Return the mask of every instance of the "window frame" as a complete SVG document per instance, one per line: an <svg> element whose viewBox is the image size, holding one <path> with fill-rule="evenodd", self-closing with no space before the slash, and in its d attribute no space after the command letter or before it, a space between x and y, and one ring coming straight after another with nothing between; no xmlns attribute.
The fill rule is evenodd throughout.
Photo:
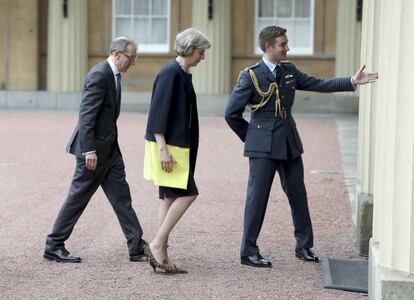
<svg viewBox="0 0 414 300"><path fill-rule="evenodd" d="M289 45L290 50L289 53L292 56L310 56L314 55L314 36L315 28L314 30L315 22L315 0L310 0L310 13L309 17L310 21L310 45L307 47L293 47ZM255 0L254 27L254 36L258 35L258 23L259 19L270 19L276 24L278 19L288 19L293 21L303 19L305 18L298 18L292 17L288 18L268 17L263 17L259 18L258 14L259 12L259 0ZM257 36L254 43L254 54L258 55L262 55L263 53L258 43L258 36ZM289 39L289 30L287 33ZM277 0L273 0L275 4L276 1Z"/></svg>
<svg viewBox="0 0 414 300"><path fill-rule="evenodd" d="M170 52L170 44L171 22L171 0L167 0L167 10L166 14L167 18L166 34L167 38L166 43L158 44L160 43L146 44L136 41L138 44L138 49L140 53L157 54L166 54ZM131 14L126 15L122 14L116 15L116 2L120 0L112 0L112 37L115 38L116 28L116 22L117 18L121 17L126 18L131 18L130 23L132 35L131 38L133 38L134 34L134 23L137 18L137 15L133 14L134 8L134 1L130 0L131 2ZM158 15L147 14L147 18L151 20L154 16L157 17ZM150 1L149 11L151 11L152 5L151 7L152 1Z"/></svg>

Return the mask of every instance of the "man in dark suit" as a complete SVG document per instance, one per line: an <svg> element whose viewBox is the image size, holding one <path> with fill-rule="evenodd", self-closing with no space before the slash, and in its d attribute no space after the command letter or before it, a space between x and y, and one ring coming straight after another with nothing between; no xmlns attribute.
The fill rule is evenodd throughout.
<svg viewBox="0 0 414 300"><path fill-rule="evenodd" d="M289 50L286 29L275 26L268 26L260 32L259 43L264 55L261 61L241 72L239 80L232 93L225 114L225 118L231 128L245 144L244 155L249 158L249 176L244 218L244 229L241 247L241 264L257 267L272 267L271 263L261 255L256 242L261 229L275 172L279 173L282 187L288 198L292 214L296 243L295 256L307 261L318 261L318 257L311 251L313 244L313 234L311 220L308 208L304 177L303 165L301 156L303 152L302 145L291 110L294 101L295 89L322 92L354 91L356 85L374 82L379 76L375 73L364 73L362 68L352 77L324 79L318 79L301 72L294 64L284 61ZM246 121L242 115L247 104L252 111L250 123Z"/></svg>
<svg viewBox="0 0 414 300"><path fill-rule="evenodd" d="M80 256L70 254L65 248L64 242L68 239L75 225L97 188L101 185L114 210L127 240L130 261L138 261L142 259L146 243L142 238L143 232L131 203L130 189L126 181L125 168L118 142L118 134L116 122L120 112L121 100L121 72L127 72L130 66L135 64L137 52L137 46L134 41L126 37L120 37L113 40L110 47L110 55L107 60L100 62L89 71L85 78L80 107L79 120L70 140L66 150L76 156L77 163L68 195L61 208L54 225L51 233L47 236L44 257L48 259L60 262L81 262Z"/></svg>

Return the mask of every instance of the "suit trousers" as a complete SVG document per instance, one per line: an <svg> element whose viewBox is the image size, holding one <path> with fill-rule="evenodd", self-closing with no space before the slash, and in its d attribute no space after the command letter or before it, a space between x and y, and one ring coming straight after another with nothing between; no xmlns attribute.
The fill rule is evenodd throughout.
<svg viewBox="0 0 414 300"><path fill-rule="evenodd" d="M300 248L305 247L309 248L313 247L313 231L308 207L306 191L304 181L304 171L302 157L285 160L279 160L264 158L249 158L249 176L244 216L244 229L241 247L241 256L249 256L259 253L259 249L257 245L257 240L262 226L266 211L269 195L276 170L279 174L282 187L288 199L290 205L294 228L294 234L296 241L296 247Z"/></svg>
<svg viewBox="0 0 414 300"><path fill-rule="evenodd" d="M142 239L143 232L135 212L131 204L132 203L129 186L126 180L125 168L123 160L119 150L115 148L104 163L98 165L95 171L88 170L85 165L85 160L81 158L77 158L77 162L74 174L68 195L59 212L51 233L47 236L46 245L46 250L52 250L64 247L64 243L70 236L76 223L99 186L101 186L116 214L126 239L130 256L138 254L145 243Z"/></svg>

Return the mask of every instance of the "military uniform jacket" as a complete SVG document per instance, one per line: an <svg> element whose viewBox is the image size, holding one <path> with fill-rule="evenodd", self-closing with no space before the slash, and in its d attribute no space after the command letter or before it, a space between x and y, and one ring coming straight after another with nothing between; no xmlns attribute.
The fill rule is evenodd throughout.
<svg viewBox="0 0 414 300"><path fill-rule="evenodd" d="M230 127L240 138L245 143L244 156L249 157L258 157L285 160L299 157L303 152L302 143L293 118L291 112L296 90L323 92L354 91L354 87L351 81L351 77L323 79L319 79L301 72L292 62L282 62L277 73L277 79L262 60L255 65L245 69L241 74L238 82L231 94L225 113L225 118ZM257 104L262 100L248 71L253 71L257 80L258 87L263 91L268 91L270 86L273 82L277 82L280 103L278 108L276 101L276 93L273 93L268 102L263 106L252 112L250 122L246 121L243 117L246 105Z"/></svg>

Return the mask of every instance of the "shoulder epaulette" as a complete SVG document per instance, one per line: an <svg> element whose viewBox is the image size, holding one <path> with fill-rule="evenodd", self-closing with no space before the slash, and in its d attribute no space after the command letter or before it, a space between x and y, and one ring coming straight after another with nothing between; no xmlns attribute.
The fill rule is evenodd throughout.
<svg viewBox="0 0 414 300"><path fill-rule="evenodd" d="M248 71L249 69L253 69L259 66L259 62L255 64L247 67L243 70L245 71Z"/></svg>
<svg viewBox="0 0 414 300"><path fill-rule="evenodd" d="M239 72L239 74L237 82L241 81L240 80L241 75L244 71L248 72L250 70L255 68L259 66L259 63L256 63L256 64L249 66Z"/></svg>

